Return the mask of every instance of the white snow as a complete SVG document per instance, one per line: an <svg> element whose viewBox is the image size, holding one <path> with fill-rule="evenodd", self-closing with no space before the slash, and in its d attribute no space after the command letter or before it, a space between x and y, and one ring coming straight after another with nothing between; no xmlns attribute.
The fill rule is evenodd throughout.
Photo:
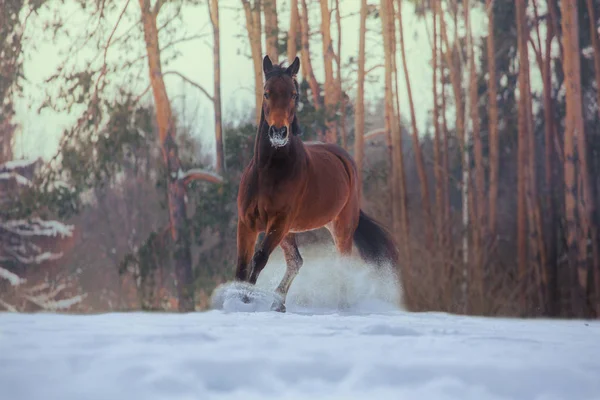
<svg viewBox="0 0 600 400"><path fill-rule="evenodd" d="M0 314L0 398L19 400L97 400L278 399L360 399L489 400L512 399L535 400L600 400L600 321L515 320L454 316L441 313L410 313L391 306L394 301L386 275L360 270L359 263L335 261L300 248L306 262L288 294L288 312L232 312L216 310L186 314L146 313L113 313L100 315ZM281 254L276 254L259 279L261 291L274 287L282 273Z"/></svg>
<svg viewBox="0 0 600 400"><path fill-rule="evenodd" d="M13 179L20 185L28 186L32 186L32 182L30 180L23 176L19 174L12 172L3 172L1 173L0 174L0 180L13 180Z"/></svg>
<svg viewBox="0 0 600 400"><path fill-rule="evenodd" d="M19 276L4 268L0 267L0 278L8 280L11 285L13 286L17 286L24 282L25 282L25 280L19 277Z"/></svg>
<svg viewBox="0 0 600 400"><path fill-rule="evenodd" d="M591 400L600 398L600 326L599 322L528 321L458 317L437 313L412 314L400 311L368 314L229 313L211 311L184 315L135 313L76 316L41 314L0 314L0 383L2 398L20 400L49 399L73 400L188 399L461 399Z"/></svg>
<svg viewBox="0 0 600 400"><path fill-rule="evenodd" d="M38 159L36 158L32 158L30 159L26 159L14 160L6 162L2 164L0 164L0 170L12 170L16 168L23 168L31 165L38 161Z"/></svg>
<svg viewBox="0 0 600 400"><path fill-rule="evenodd" d="M50 220L46 221L39 218L33 218L25 220L12 220L0 223L0 228L1 228L20 236L52 236L71 237L74 227L73 225L67 225L58 221Z"/></svg>

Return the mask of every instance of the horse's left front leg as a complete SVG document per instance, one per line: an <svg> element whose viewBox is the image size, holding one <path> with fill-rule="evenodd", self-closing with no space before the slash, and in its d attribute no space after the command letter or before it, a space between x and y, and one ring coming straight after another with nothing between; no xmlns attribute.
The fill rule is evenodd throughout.
<svg viewBox="0 0 600 400"><path fill-rule="evenodd" d="M265 236L259 248L255 253L252 259L251 268L251 272L249 281L251 284L255 284L261 271L263 270L266 265L271 254L274 250L281 242L286 235L288 231L286 218L282 218L276 220L267 227Z"/></svg>

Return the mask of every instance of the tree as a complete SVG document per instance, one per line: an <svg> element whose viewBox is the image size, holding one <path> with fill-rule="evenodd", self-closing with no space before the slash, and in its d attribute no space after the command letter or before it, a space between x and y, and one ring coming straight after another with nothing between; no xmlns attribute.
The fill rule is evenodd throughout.
<svg viewBox="0 0 600 400"><path fill-rule="evenodd" d="M403 257L406 261L406 265L410 268L411 262L411 250L409 244L409 223L406 202L406 190L404 166L401 131L399 121L399 113L394 104L394 88L393 81L395 53L395 36L394 9L392 0L380 0L380 13L382 24L383 46L384 50L385 86L385 127L386 135L390 138L391 148L391 171L390 176L392 192L392 225L395 236L399 241ZM411 298L407 289L406 297Z"/></svg>
<svg viewBox="0 0 600 400"><path fill-rule="evenodd" d="M292 63L295 58L300 47L300 17L298 7L298 0L291 0L290 7L290 23L288 32L287 45L287 57L288 63Z"/></svg>
<svg viewBox="0 0 600 400"><path fill-rule="evenodd" d="M423 216L425 220L426 244L433 244L433 226L431 209L430 204L429 186L419 139L419 135L416 118L408 69L405 50L402 17L402 0L398 0L397 10L397 17L399 25L399 32L400 48L402 57L403 67L407 89L411 119L413 144L418 173L421 184L421 199L423 211Z"/></svg>
<svg viewBox="0 0 600 400"><path fill-rule="evenodd" d="M333 69L333 61L335 56L333 48L333 44L331 36L330 25L330 18L331 16L328 4L328 0L320 0L321 18L321 28L324 70L325 74L324 91L324 100L326 124L325 141L331 143L337 143L337 125L335 121L338 103L337 89Z"/></svg>
<svg viewBox="0 0 600 400"><path fill-rule="evenodd" d="M251 53L251 57L253 62L255 86L255 123L258 124L260 120L263 92L262 61L262 45L261 36L262 32L261 17L261 0L255 0L251 3L252 0L241 0L245 12L246 24Z"/></svg>
<svg viewBox="0 0 600 400"><path fill-rule="evenodd" d="M38 189L33 182L36 168L41 164L41 160L15 160L0 164L0 204L2 208L0 215L0 308L9 311L22 311L34 309L52 310L67 309L80 302L85 297L81 294L73 294L77 290L70 284L72 280L68 277L48 279L45 270L51 262L61 259L64 254L62 250L73 235L74 227L53 219L42 218L36 213L29 213L25 196L33 196Z"/></svg>
<svg viewBox="0 0 600 400"><path fill-rule="evenodd" d="M579 247L581 241L587 242L588 226L586 222L587 214L580 215L580 221L577 220L577 214L581 189L578 184L577 170L584 162L578 165L577 158L585 159L585 140L583 124L580 76L579 42L578 31L577 4L567 0L561 0L563 47L564 54L563 63L563 68L565 72L566 100L565 134L564 145L565 212L567 237L567 252L571 273L571 304L573 315L580 315L584 307L584 302L586 267L586 258ZM579 173L585 175L586 171L580 169ZM578 149L584 149L582 153L577 153ZM581 147L577 146L581 142Z"/></svg>
<svg viewBox="0 0 600 400"><path fill-rule="evenodd" d="M221 99L221 83L220 52L220 39L219 16L219 11L218 0L211 0L208 4L209 13L213 30L213 62L214 76L213 95L212 100L214 104L215 131L216 147L216 172L221 175L225 169L225 163L222 126Z"/></svg>
<svg viewBox="0 0 600 400"><path fill-rule="evenodd" d="M354 128L355 132L354 153L354 158L357 165L359 179L362 183L363 174L364 144L365 115L364 96L365 72L365 63L366 59L365 54L367 7L367 0L361 0L360 15L359 41L358 58L357 91L355 106L355 119Z"/></svg>
<svg viewBox="0 0 600 400"><path fill-rule="evenodd" d="M313 99L313 105L317 111L321 108L320 92L320 88L313 71L310 51L309 28L308 9L306 0L301 0L302 10L300 17L301 45L301 66L303 79L308 82Z"/></svg>
<svg viewBox="0 0 600 400"><path fill-rule="evenodd" d="M278 49L278 33L277 0L264 0L263 4L265 27L264 26L266 41L266 50L267 54L273 63L278 63L279 58Z"/></svg>
<svg viewBox="0 0 600 400"><path fill-rule="evenodd" d="M487 54L488 70L488 96L489 104L488 108L489 116L488 128L489 134L489 148L490 158L489 187L488 232L494 237L496 232L498 190L499 164L498 117L497 92L496 59L496 49L494 35L495 28L494 19L494 0L487 0L486 4L488 19Z"/></svg>
<svg viewBox="0 0 600 400"><path fill-rule="evenodd" d="M175 140L175 123L172 113L170 102L162 75L162 67L160 57L160 50L156 20L161 8L162 2L158 2L151 8L149 0L139 0L147 54L149 79L151 84L156 110L156 119L164 162L166 166L168 183L168 205L171 237L174 244L174 259L177 283L179 311L194 311L194 296L191 252L185 200L186 184L196 179L203 179L215 182L222 181L219 177L199 171L183 174Z"/></svg>

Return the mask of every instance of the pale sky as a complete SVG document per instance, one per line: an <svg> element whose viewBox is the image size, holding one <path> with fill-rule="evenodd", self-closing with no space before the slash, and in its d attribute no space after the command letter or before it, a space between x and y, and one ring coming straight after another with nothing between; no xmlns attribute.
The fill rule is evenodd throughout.
<svg viewBox="0 0 600 400"><path fill-rule="evenodd" d="M25 75L27 79L24 99L18 102L16 120L22 127L16 138L15 157L41 157L47 159L56 153L58 141L64 129L73 124L81 111L59 114L48 111L38 114L36 110L41 104L43 81L54 73L61 59L57 52L70 43L54 44L48 41L42 44L38 41L35 51L26 47ZM251 60L247 56L249 52L243 12L240 0L220 0L221 45L221 88L224 121L243 114L251 114L249 107L253 102L253 73ZM424 131L427 115L432 105L432 71L430 67L431 51L427 31L432 34L431 19L424 20L416 17L411 2L404 2L403 11L405 44L413 97L420 131ZM183 110L182 94L186 93L186 111L197 113L194 134L201 138L203 144L211 149L214 145L214 129L212 103L194 87L186 84L176 75L164 77L174 110ZM209 93L213 93L213 83L211 35L204 39L179 44L176 49L184 55L163 70L176 70L202 85ZM349 56L357 57L359 28L359 0L342 0L342 58L345 62ZM190 33L211 32L206 5L185 8L182 29ZM367 69L383 62L383 50L378 21L370 19L368 26L375 31L369 34L367 47L370 57L367 62ZM379 82L366 86L366 100L372 100L383 95L383 67L371 73ZM321 42L314 39L311 44L313 66L318 80L323 81ZM404 118L409 119L408 98L403 71L399 69L399 84L401 111ZM279 0L278 5L280 30L287 30L289 25L289 0ZM316 2L310 10L311 31L318 31L320 26L320 13ZM473 19L474 32L485 30L485 18L480 14ZM139 6L137 1L131 1L126 13L133 18L139 18ZM42 29L40 25L29 23L27 32L31 34ZM354 81L355 74L342 70L342 74L349 77L347 84ZM86 22L74 16L70 17L73 26ZM336 38L335 18L332 18L332 36ZM131 25L123 20L119 32ZM147 81L147 68L144 60L143 75ZM138 48L140 53L144 51L144 44L140 41ZM357 92L353 88L348 94L353 98ZM166 5L161 14L167 15L169 11ZM113 52L108 58L122 56ZM167 42L170 38L161 36L161 41ZM145 84L139 87L139 93L144 89ZM399 54L398 67L402 66ZM70 9L67 2L65 13ZM145 99L152 100L149 93ZM119 77L113 77L117 83Z"/></svg>

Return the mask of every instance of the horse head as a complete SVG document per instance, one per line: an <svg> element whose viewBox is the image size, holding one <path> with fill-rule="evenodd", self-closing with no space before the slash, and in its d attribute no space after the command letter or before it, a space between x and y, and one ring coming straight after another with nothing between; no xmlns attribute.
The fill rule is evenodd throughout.
<svg viewBox="0 0 600 400"><path fill-rule="evenodd" d="M268 136L272 146L277 148L286 146L289 141L289 136L290 132L295 135L300 134L296 113L299 96L299 90L296 78L300 65L300 61L297 56L290 66L285 68L280 65L273 65L269 57L265 56L263 60L263 71L265 76L265 80L262 109L265 124L266 122Z"/></svg>

